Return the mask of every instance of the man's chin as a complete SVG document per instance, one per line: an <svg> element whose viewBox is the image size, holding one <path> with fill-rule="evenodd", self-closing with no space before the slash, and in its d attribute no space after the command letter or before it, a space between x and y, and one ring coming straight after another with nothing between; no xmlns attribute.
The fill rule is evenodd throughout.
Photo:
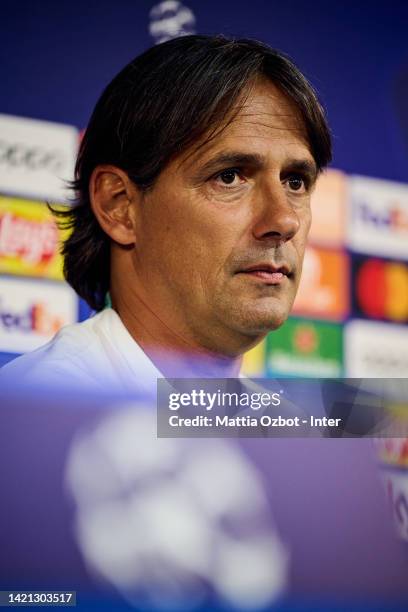
<svg viewBox="0 0 408 612"><path fill-rule="evenodd" d="M285 309L279 310L275 309L272 313L271 311L265 312L250 312L244 317L242 319L240 326L245 333L255 336L260 335L265 335L270 332L275 330L285 323L289 315L289 310Z"/></svg>

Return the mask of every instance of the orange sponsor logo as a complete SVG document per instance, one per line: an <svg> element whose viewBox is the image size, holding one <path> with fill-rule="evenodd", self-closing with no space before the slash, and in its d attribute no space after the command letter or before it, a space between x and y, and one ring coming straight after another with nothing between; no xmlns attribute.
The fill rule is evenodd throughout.
<svg viewBox="0 0 408 612"><path fill-rule="evenodd" d="M309 247L306 250L301 280L293 311L298 314L319 318L340 321L345 318L349 310L349 264L347 255L341 252Z"/></svg>
<svg viewBox="0 0 408 612"><path fill-rule="evenodd" d="M319 178L311 198L312 218L312 223L309 238L311 243L320 246L334 248L340 248L345 244L346 222L347 186L347 176L340 171L332 169L327 169Z"/></svg>

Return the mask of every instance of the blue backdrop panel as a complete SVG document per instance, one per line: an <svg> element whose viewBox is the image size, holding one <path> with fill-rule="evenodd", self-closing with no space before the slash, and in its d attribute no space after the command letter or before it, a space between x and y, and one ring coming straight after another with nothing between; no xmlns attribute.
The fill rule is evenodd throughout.
<svg viewBox="0 0 408 612"><path fill-rule="evenodd" d="M216 1L183 0L183 4L193 11L196 31L203 33L220 33L259 38L288 53L313 82L327 107L335 144L334 166L348 172L406 181L408 165L408 93L408 2L392 0L327 2L323 1L289 0L285 2L232 0ZM2 44L0 112L85 126L97 97L105 85L123 65L154 42L149 32L150 11L159 2L123 0L115 3L105 0L83 3L78 0L33 3L25 1L2 3L0 28Z"/></svg>

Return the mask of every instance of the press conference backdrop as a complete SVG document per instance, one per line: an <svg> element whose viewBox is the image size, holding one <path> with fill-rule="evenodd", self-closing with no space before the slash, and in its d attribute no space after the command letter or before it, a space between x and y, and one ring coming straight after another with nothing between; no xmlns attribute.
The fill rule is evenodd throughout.
<svg viewBox="0 0 408 612"><path fill-rule="evenodd" d="M320 180L313 198L313 221L302 280L291 318L245 358L246 373L253 375L384 377L408 376L408 101L408 9L405 2L342 2L330 7L324 2L288 1L284 3L195 1L129 2L109 3L103 0L93 7L73 2L28 4L21 1L2 9L2 52L0 114L0 364L47 342L61 326L86 318L91 312L63 280L59 245L63 236L46 207L45 201L68 205L70 196L62 179L71 179L80 136L102 88L124 64L149 46L178 35L193 33L219 33L258 38L288 53L313 82L327 108L334 137L334 163Z"/></svg>

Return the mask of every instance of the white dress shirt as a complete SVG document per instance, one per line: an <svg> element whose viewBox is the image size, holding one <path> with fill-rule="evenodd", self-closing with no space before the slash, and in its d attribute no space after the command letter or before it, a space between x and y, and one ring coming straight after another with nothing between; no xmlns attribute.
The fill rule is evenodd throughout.
<svg viewBox="0 0 408 612"><path fill-rule="evenodd" d="M51 341L34 351L21 356L4 366L0 372L0 383L22 384L71 390L83 389L92 392L107 392L118 393L136 392L142 394L150 394L155 392L157 378L163 376L130 334L115 311L111 307L82 322L66 326L59 331Z"/></svg>

